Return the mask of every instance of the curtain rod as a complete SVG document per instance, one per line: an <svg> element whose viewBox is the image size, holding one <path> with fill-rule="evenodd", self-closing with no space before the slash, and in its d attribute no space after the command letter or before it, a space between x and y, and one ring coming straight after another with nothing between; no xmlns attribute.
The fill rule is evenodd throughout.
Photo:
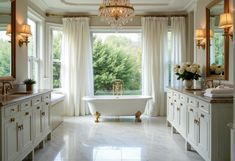
<svg viewBox="0 0 235 161"><path fill-rule="evenodd" d="M62 14L50 13L46 13L44 14L48 17L52 16L55 17L88 17L97 16L99 15L82 14L84 15L80 14ZM187 15L185 14L155 14L157 15L152 14L146 15L148 14L138 14L135 16L150 17L187 17Z"/></svg>

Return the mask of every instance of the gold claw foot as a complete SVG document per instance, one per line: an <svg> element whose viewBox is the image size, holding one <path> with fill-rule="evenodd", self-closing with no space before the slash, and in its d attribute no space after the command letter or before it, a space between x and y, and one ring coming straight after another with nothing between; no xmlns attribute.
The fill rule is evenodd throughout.
<svg viewBox="0 0 235 161"><path fill-rule="evenodd" d="M135 113L136 121L137 122L141 122L140 115L141 117L141 113L142 112L138 111Z"/></svg>
<svg viewBox="0 0 235 161"><path fill-rule="evenodd" d="M101 115L98 111L97 113L96 111L95 116L96 117L95 122L98 123L99 121L99 119Z"/></svg>

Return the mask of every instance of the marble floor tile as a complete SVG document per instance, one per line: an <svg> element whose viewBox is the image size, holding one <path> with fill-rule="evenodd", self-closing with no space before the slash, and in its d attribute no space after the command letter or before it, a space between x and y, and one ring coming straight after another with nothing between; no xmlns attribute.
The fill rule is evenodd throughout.
<svg viewBox="0 0 235 161"><path fill-rule="evenodd" d="M105 118L99 123L94 123L94 118L90 116L83 117L70 117L64 118L64 122L52 133L52 140L47 142L45 148L40 150L35 153L35 161L204 161L196 152L184 151L184 140L180 135L176 134L171 135L169 127L166 127L166 118L164 117L151 118L147 117L143 117L141 123L135 122L133 117L109 118Z"/></svg>

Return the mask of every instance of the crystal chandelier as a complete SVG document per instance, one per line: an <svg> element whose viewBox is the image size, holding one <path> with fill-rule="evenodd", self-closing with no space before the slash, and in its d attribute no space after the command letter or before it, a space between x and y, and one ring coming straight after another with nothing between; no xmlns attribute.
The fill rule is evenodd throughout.
<svg viewBox="0 0 235 161"><path fill-rule="evenodd" d="M121 26L126 24L129 20L131 21L135 14L134 13L134 9L132 5L130 4L130 0L103 0L103 3L100 5L99 10L99 16L101 16L103 21L104 20L106 21L113 27L120 28Z"/></svg>

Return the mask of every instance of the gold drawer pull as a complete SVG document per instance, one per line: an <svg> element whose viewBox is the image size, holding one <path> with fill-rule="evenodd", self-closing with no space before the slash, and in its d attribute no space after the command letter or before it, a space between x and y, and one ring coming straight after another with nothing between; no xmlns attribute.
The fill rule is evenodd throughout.
<svg viewBox="0 0 235 161"><path fill-rule="evenodd" d="M26 112L25 115L29 115L29 112Z"/></svg>
<svg viewBox="0 0 235 161"><path fill-rule="evenodd" d="M202 113L201 116L203 119L205 117Z"/></svg>
<svg viewBox="0 0 235 161"><path fill-rule="evenodd" d="M182 102L181 104L180 102L180 106L183 106Z"/></svg>
<svg viewBox="0 0 235 161"><path fill-rule="evenodd" d="M170 104L173 105L173 103Z"/></svg>
<svg viewBox="0 0 235 161"><path fill-rule="evenodd" d="M28 104L25 104L25 106L28 106Z"/></svg>
<svg viewBox="0 0 235 161"><path fill-rule="evenodd" d="M46 105L49 105L49 103L46 103Z"/></svg>
<svg viewBox="0 0 235 161"><path fill-rule="evenodd" d="M16 109L11 109L12 112L16 111L14 110Z"/></svg>
<svg viewBox="0 0 235 161"><path fill-rule="evenodd" d="M45 116L45 112L42 112L42 116Z"/></svg>
<svg viewBox="0 0 235 161"><path fill-rule="evenodd" d="M40 100L37 100L38 103Z"/></svg>
<svg viewBox="0 0 235 161"><path fill-rule="evenodd" d="M181 108L177 108L177 111L181 110L179 109Z"/></svg>
<svg viewBox="0 0 235 161"><path fill-rule="evenodd" d="M15 118L11 118L10 121L10 122L14 122L15 120Z"/></svg>
<svg viewBox="0 0 235 161"><path fill-rule="evenodd" d="M201 105L202 108L205 108L203 107L205 106Z"/></svg>
<svg viewBox="0 0 235 161"><path fill-rule="evenodd" d="M40 109L40 106L38 106L37 109Z"/></svg>
<svg viewBox="0 0 235 161"><path fill-rule="evenodd" d="M173 101L176 102L176 100Z"/></svg>
<svg viewBox="0 0 235 161"><path fill-rule="evenodd" d="M193 109L191 107L190 110L191 111L193 112Z"/></svg>
<svg viewBox="0 0 235 161"><path fill-rule="evenodd" d="M20 126L19 124L18 129L21 130L22 128L21 124Z"/></svg>
<svg viewBox="0 0 235 161"><path fill-rule="evenodd" d="M193 101L190 102L193 103Z"/></svg>

